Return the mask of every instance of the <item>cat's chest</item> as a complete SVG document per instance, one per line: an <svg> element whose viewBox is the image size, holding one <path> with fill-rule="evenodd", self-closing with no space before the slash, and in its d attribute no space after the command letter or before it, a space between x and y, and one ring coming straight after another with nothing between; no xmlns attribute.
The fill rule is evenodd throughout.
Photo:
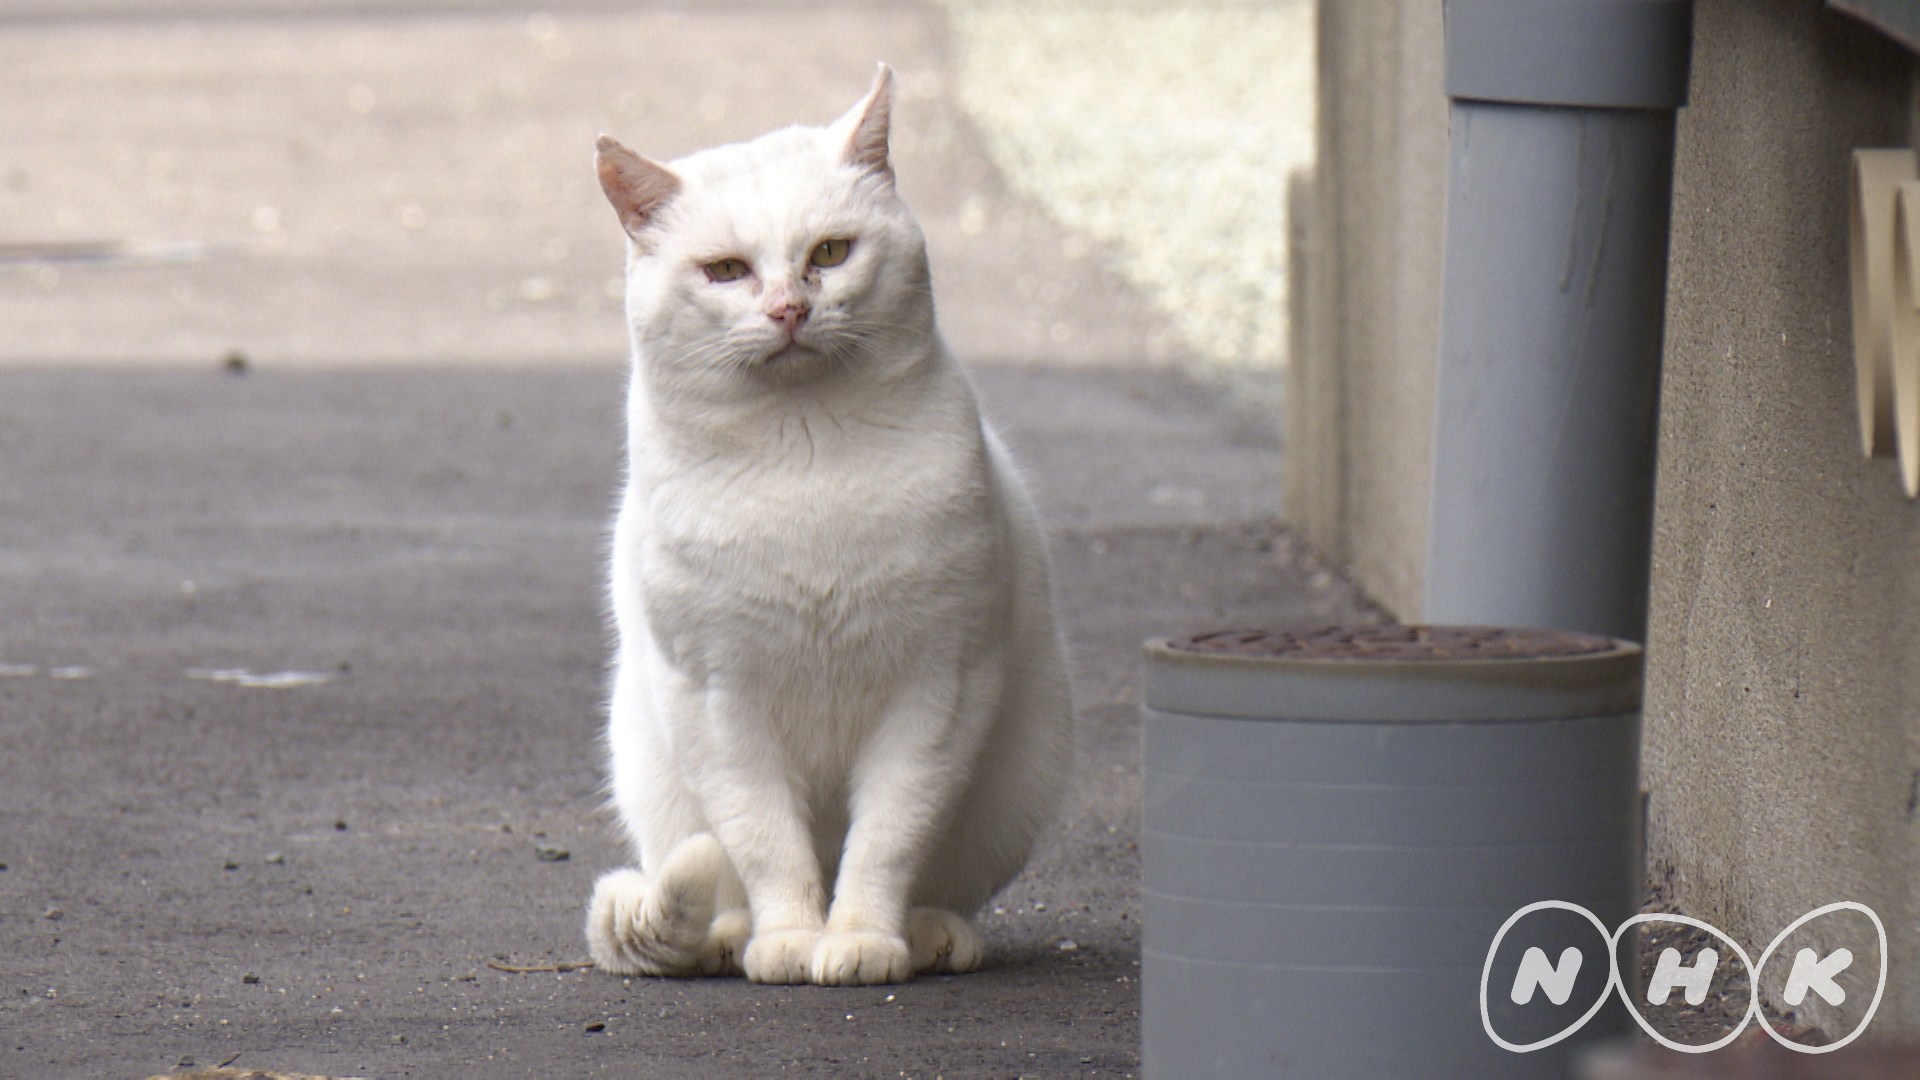
<svg viewBox="0 0 1920 1080"><path fill-rule="evenodd" d="M998 549L997 517L982 475L964 462L859 462L855 468L772 468L748 466L697 468L655 478L631 511L645 519L628 533L654 633L704 653L737 646L818 651L911 640L929 627L968 618L988 601Z"/></svg>

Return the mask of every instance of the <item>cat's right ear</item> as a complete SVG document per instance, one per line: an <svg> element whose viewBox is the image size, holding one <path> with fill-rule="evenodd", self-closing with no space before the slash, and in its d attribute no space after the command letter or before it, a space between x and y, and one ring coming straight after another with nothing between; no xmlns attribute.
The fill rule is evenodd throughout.
<svg viewBox="0 0 1920 1080"><path fill-rule="evenodd" d="M681 189L681 181L672 171L631 151L610 136L601 134L596 142L596 168L603 191L617 213L624 229L637 243L647 244L646 232L660 209Z"/></svg>

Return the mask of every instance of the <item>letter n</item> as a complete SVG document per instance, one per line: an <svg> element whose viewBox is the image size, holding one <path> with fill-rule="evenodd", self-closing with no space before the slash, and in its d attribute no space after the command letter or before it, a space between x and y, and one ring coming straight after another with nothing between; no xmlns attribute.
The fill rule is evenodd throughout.
<svg viewBox="0 0 1920 1080"><path fill-rule="evenodd" d="M1564 949L1557 965L1550 964L1544 951L1536 946L1528 949L1521 960L1511 992L1511 1000L1516 1004L1526 1004L1531 1001L1537 988L1543 990L1554 1005L1564 1005L1571 997L1576 977L1583 963L1583 956L1579 949L1571 946Z"/></svg>

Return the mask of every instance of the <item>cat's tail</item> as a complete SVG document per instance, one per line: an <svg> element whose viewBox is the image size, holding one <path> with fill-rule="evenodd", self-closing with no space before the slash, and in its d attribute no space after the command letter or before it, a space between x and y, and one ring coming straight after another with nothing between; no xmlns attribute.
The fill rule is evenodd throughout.
<svg viewBox="0 0 1920 1080"><path fill-rule="evenodd" d="M722 846L708 833L689 837L672 850L652 877L632 869L615 870L599 878L590 902L585 929L590 951L598 970L619 975L682 976L736 974L748 929L745 911L724 912L716 920L716 896L723 881L734 873Z"/></svg>

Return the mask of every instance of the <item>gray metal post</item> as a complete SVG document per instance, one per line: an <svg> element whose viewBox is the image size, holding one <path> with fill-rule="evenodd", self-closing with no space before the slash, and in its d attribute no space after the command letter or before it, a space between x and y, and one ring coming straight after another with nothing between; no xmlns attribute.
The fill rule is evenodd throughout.
<svg viewBox="0 0 1920 1080"><path fill-rule="evenodd" d="M1437 622L1555 627L1642 641L1644 635L1675 110L1684 103L1691 38L1691 0L1446 0L1446 56L1451 130L1441 339L1423 620Z"/></svg>

